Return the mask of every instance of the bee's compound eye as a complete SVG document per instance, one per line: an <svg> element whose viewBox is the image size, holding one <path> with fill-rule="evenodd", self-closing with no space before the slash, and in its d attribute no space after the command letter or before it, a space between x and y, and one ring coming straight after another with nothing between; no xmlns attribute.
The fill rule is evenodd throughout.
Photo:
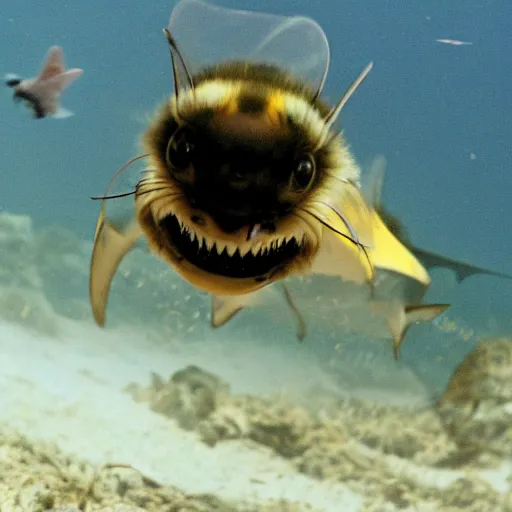
<svg viewBox="0 0 512 512"><path fill-rule="evenodd" d="M192 163L192 158L194 150L194 145L188 132L183 129L178 129L170 139L167 147L166 158L168 166L173 172L178 173L186 171Z"/></svg>
<svg viewBox="0 0 512 512"><path fill-rule="evenodd" d="M293 172L292 177L292 182L295 187L302 189L307 189L311 184L315 176L316 170L315 162L311 154L305 154L300 157L296 162Z"/></svg>

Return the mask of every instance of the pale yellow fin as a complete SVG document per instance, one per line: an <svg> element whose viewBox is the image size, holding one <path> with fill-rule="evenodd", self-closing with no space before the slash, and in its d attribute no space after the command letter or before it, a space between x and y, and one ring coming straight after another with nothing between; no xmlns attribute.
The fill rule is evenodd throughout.
<svg viewBox="0 0 512 512"><path fill-rule="evenodd" d="M331 203L330 199L321 195L307 207L317 219L324 224L322 244L311 269L313 273L339 276L346 280L359 283L371 282L374 276L374 266L372 261L371 254L374 245L373 232L373 212L368 208L360 191L353 183L347 182L343 189L343 193L336 204Z"/></svg>
<svg viewBox="0 0 512 512"><path fill-rule="evenodd" d="M222 326L232 318L247 305L244 301L243 296L238 295L234 296L220 296L212 295L211 308L211 325L215 328Z"/></svg>
<svg viewBox="0 0 512 512"><path fill-rule="evenodd" d="M411 278L427 286L430 286L430 277L424 267L409 249L396 238L388 228L375 210L372 212L373 220L373 228L374 244L369 253L375 268L391 271Z"/></svg>
<svg viewBox="0 0 512 512"><path fill-rule="evenodd" d="M93 313L96 323L100 326L104 326L106 309L111 282L122 259L135 245L142 233L136 221L132 221L126 232L121 233L106 220L104 208L102 207L97 224L91 261L89 286L90 298Z"/></svg>
<svg viewBox="0 0 512 512"><path fill-rule="evenodd" d="M222 326L232 319L241 310L248 307L253 307L271 300L271 289L261 289L254 292L242 295L232 295L228 296L224 295L212 295L211 318L211 325L215 328ZM297 329L297 336L300 341L305 337L307 330L307 326L288 289L284 283L281 283L281 288L283 292L287 305L290 309L296 321Z"/></svg>
<svg viewBox="0 0 512 512"><path fill-rule="evenodd" d="M373 239L373 246L370 252L372 261L376 268L392 271L411 278L427 286L430 284L430 278L426 270L410 249L405 246L390 230L377 211L381 208L381 197L386 168L386 158L382 155L377 155L373 160L363 190L363 195L372 213Z"/></svg>
<svg viewBox="0 0 512 512"><path fill-rule="evenodd" d="M449 304L433 304L427 305L408 306L400 310L397 315L392 315L388 321L389 328L393 339L393 352L395 360L398 360L399 353L399 349L404 340L406 334L410 326L417 323L431 321L445 311L449 306Z"/></svg>

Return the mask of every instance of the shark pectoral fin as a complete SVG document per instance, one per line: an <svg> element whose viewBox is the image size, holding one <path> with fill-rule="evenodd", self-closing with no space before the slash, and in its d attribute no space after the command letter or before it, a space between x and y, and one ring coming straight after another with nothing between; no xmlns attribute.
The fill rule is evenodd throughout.
<svg viewBox="0 0 512 512"><path fill-rule="evenodd" d="M416 247L411 247L412 251L420 261L422 261L424 265L427 269L437 267L446 268L455 272L457 282L461 282L465 279L476 274L481 274L488 275L510 279L512 279L512 276L507 274L498 272L475 266L448 258Z"/></svg>
<svg viewBox="0 0 512 512"><path fill-rule="evenodd" d="M211 324L213 328L221 327L228 322L240 311L245 308L258 306L271 301L272 297L276 298L276 288L271 288L267 287L253 292L241 295L212 295L211 316ZM295 319L297 328L297 337L300 341L305 337L307 330L307 325L295 303L290 292L283 282L279 286L283 292L284 298Z"/></svg>
<svg viewBox="0 0 512 512"><path fill-rule="evenodd" d="M368 208L359 189L352 184L347 182L341 198L334 205L330 199L321 196L308 207L313 216L323 224L323 233L321 246L313 263L311 271L318 274L338 276L345 280L360 283L370 283L373 279L375 270L371 254L374 244L373 231L374 231L372 211Z"/></svg>
<svg viewBox="0 0 512 512"><path fill-rule="evenodd" d="M374 271L371 259L367 257L367 250L363 248L358 247L350 241L343 237L326 229L325 230L322 237L321 246L314 259L310 270L312 274L327 275L341 277L343 280L360 284L370 283L374 276Z"/></svg>
<svg viewBox="0 0 512 512"><path fill-rule="evenodd" d="M393 349L394 359L398 360L400 347L410 326L417 323L431 321L444 312L450 305L448 304L433 304L431 305L426 305L408 306L400 310L398 314L394 315L388 320L388 324L393 340Z"/></svg>
<svg viewBox="0 0 512 512"><path fill-rule="evenodd" d="M246 295L234 295L230 296L222 295L212 295L211 318L211 325L214 329L224 325L236 315L240 311L246 307L253 304L252 295L254 295L250 293Z"/></svg>
<svg viewBox="0 0 512 512"><path fill-rule="evenodd" d="M111 282L121 261L126 254L134 247L142 233L138 225L134 219L125 232L121 233L111 224L106 219L104 210L102 209L99 217L95 236L90 269L90 279L89 283L90 291L90 298L93 314L96 322L99 326L103 326L105 322L105 314Z"/></svg>

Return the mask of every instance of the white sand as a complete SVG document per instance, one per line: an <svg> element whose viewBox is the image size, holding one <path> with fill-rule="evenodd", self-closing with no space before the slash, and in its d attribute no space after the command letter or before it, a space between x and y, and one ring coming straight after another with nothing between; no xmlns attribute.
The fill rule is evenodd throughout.
<svg viewBox="0 0 512 512"><path fill-rule="evenodd" d="M307 357L285 355L273 349L244 346L242 351L233 343L201 344L202 349L187 347L172 352L166 344L131 330L102 330L92 325L62 320L64 335L59 338L44 338L17 325L0 323L0 421L6 426L16 428L33 439L54 442L63 450L96 464L107 462L129 463L161 483L175 485L190 493L211 492L222 498L250 502L284 499L310 505L318 510L353 512L361 509L362 498L342 485L318 481L297 473L286 461L264 448L237 441L220 443L212 449L198 441L194 433L184 432L171 421L150 411L147 405L138 405L122 390L130 382L148 383L151 370L166 376L188 364L197 364L223 377L235 392L257 392L276 391L284 383L293 386L296 393L306 392L312 385L326 379L320 370L315 370Z"/></svg>
<svg viewBox="0 0 512 512"><path fill-rule="evenodd" d="M315 480L299 473L285 460L262 446L242 441L222 442L211 448L200 442L194 433L184 431L172 421L151 411L146 404L136 404L123 390L130 381L148 385L152 370L165 377L189 364L196 364L228 381L234 393L275 393L281 389L300 397L319 390L333 391L334 385L316 365L308 349L300 350L293 344L287 352L275 347L223 340L223 331L212 331L207 342L179 345L130 329L100 329L89 323L79 323L59 318L63 334L57 338L44 337L21 326L4 322L0 323L0 427L13 427L34 440L54 442L64 451L95 464L112 462L132 464L148 476L164 484L171 484L191 493L213 493L227 500L256 503L282 499L300 503L319 511L354 512L362 510L363 498L341 484ZM506 464L498 470L480 471L481 475L500 492L508 492L511 467ZM441 490L462 475L460 471L435 472L444 481L434 485Z"/></svg>

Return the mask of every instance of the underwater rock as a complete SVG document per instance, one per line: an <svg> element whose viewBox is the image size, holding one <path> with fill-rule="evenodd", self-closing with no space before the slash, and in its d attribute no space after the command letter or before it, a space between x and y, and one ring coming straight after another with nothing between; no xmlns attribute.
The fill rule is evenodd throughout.
<svg viewBox="0 0 512 512"><path fill-rule="evenodd" d="M144 389L132 384L127 389L137 402L149 402L151 410L177 420L179 425L186 430L194 430L200 422L212 414L229 394L229 385L214 375L192 365L173 374L168 381L164 381L160 376L153 374L151 387Z"/></svg>
<svg viewBox="0 0 512 512"><path fill-rule="evenodd" d="M332 422L319 420L310 415L305 409L295 406L285 405L270 398L244 397L231 397L230 401L199 424L197 430L203 441L212 446L221 441L231 439L249 439L272 450L283 457L292 459L301 456L313 445L319 443L340 442L343 438L342 432L338 426L333 426Z"/></svg>
<svg viewBox="0 0 512 512"><path fill-rule="evenodd" d="M470 352L456 369L445 391L436 404L437 410L447 431L462 451L490 452L500 455L512 456L512 340L508 338L492 338L480 341L474 350Z"/></svg>
<svg viewBox="0 0 512 512"><path fill-rule="evenodd" d="M445 495L445 504L450 507L455 507L460 510L476 512L487 510L506 510L500 507L502 500L498 494L494 492L489 484L481 480L468 477L457 480L444 491Z"/></svg>
<svg viewBox="0 0 512 512"><path fill-rule="evenodd" d="M344 413L328 417L323 413L288 403L281 397L231 396L227 385L217 377L196 367L188 367L172 375L168 381L153 373L151 386L145 388L132 383L127 389L137 402L147 402L154 411L175 419L183 428L196 430L203 441L210 446L222 441L232 439L249 439L271 449L279 455L291 459L303 456L310 462L301 461L297 463L301 470L320 464L324 466L322 470L312 469L311 474L325 479L336 470L328 468L339 463L333 460L332 452L351 438L355 438L370 447L391 454L410 459L419 458L427 451L434 461L446 454L452 445L443 434L439 420L432 411L404 410L397 419L397 407L367 404L360 400L332 403L333 409Z"/></svg>
<svg viewBox="0 0 512 512"><path fill-rule="evenodd" d="M197 431L203 442L213 447L221 440L240 439L249 437L250 429L250 425L249 420L243 409L239 407L230 405L224 405L212 413L209 417L198 424Z"/></svg>
<svg viewBox="0 0 512 512"><path fill-rule="evenodd" d="M433 512L439 510L455 512L489 510L502 510L512 512L512 493L501 493L486 481L474 459L466 460L456 468L440 467L458 447L447 435L437 412L432 408L381 404L371 400L331 398L330 404L318 396L315 402L322 402L322 409L301 407L286 402L283 396L270 397L232 396L226 384L211 374L196 367L187 367L166 380L155 374L148 389L132 384L129 390L137 401L152 403L158 393L175 390L176 382L199 382L200 389L207 382L212 393L219 393L216 399L208 402L215 408L199 408L201 412L211 411L206 417L196 423L195 429L202 441L212 446L225 440L251 440L290 460L297 470L311 477L341 482L367 498L364 510L375 512L401 510ZM481 508L467 505L469 499L459 494L466 491ZM196 413L192 416L197 419L200 415Z"/></svg>
<svg viewBox="0 0 512 512"><path fill-rule="evenodd" d="M245 400L244 409L250 425L248 437L259 444L265 445L284 457L292 458L302 454L310 444L309 434L313 429L312 421L310 415L302 408L290 406L286 407L274 401L247 397Z"/></svg>
<svg viewBox="0 0 512 512"><path fill-rule="evenodd" d="M188 430L196 430L204 442L212 447L221 440L246 438L266 446L283 456L289 458L299 455L305 451L309 444L309 434L314 430L308 412L297 407L287 407L270 400L253 397L232 397L229 393L229 385L214 375L195 366L190 366L176 372L167 381L153 373L151 385L146 389L132 383L126 389L137 402L148 402L152 410L169 417L176 419L181 427Z"/></svg>

